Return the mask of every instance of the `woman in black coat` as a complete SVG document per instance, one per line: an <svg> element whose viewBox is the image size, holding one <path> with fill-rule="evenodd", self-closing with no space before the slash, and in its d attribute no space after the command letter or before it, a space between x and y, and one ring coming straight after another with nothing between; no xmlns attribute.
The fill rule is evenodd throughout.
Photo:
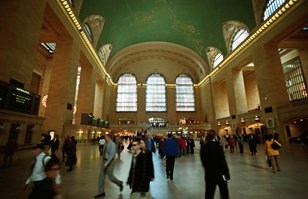
<svg viewBox="0 0 308 199"><path fill-rule="evenodd" d="M154 171L151 152L149 150L145 150L145 151L141 150L141 146L145 147L146 145L144 141L133 141L132 144L133 156L133 160L131 166L127 183L130 187L132 190L132 195L134 192L138 192L142 194L146 195L146 192L149 192L149 189L150 181L154 180ZM134 164L134 160L135 158L135 162Z"/></svg>
<svg viewBox="0 0 308 199"><path fill-rule="evenodd" d="M67 160L66 161L65 165L69 167L70 168L66 171L68 172L72 171L72 167L76 164L77 160L76 153L76 146L72 139L73 138L70 138L68 143L66 147Z"/></svg>

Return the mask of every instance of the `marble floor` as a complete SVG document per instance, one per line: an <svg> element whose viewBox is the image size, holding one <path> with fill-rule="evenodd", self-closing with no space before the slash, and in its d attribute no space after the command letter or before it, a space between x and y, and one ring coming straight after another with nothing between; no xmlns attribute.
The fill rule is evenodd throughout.
<svg viewBox="0 0 308 199"><path fill-rule="evenodd" d="M251 156L246 145L244 154L240 154L237 149L234 153L226 152L226 157L230 170L232 179L229 185L229 190L231 198L236 199L306 199L308 196L308 146L300 145L292 145L283 147L279 161L282 169L280 173L272 174L270 169L266 164L263 151L263 145L258 145L258 152L256 156ZM177 159L175 165L174 180L171 182L166 179L165 174L165 161L162 161L157 154L153 155L155 174L155 181L151 182L150 192L153 199L199 199L204 198L205 186L204 177L204 173L199 156L198 142L196 142L196 153L193 155L187 155ZM82 144L77 144L77 154L78 162L73 172L67 173L64 165L61 170L63 185L62 191L66 199L91 199L97 192L97 186L99 170L99 154L97 146ZM27 177L32 159L30 150L17 152L14 158L14 165L10 168L4 168L0 169L0 199L21 199L26 198L30 191L30 188L25 192L20 190ZM130 165L131 155L127 150L122 152L121 159L116 159L116 164L114 172L115 176L126 182ZM130 195L130 190L127 185L120 194L118 187L106 179L106 199L127 199ZM219 198L219 192L217 189L215 198Z"/></svg>

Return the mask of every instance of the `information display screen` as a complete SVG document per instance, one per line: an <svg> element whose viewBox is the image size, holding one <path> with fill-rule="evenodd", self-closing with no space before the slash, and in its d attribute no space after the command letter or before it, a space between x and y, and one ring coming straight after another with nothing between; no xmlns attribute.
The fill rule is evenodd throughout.
<svg viewBox="0 0 308 199"><path fill-rule="evenodd" d="M24 112L28 112L31 113L32 102L33 98L32 96L26 93L16 90L12 90L9 97L9 107L10 109Z"/></svg>
<svg viewBox="0 0 308 199"><path fill-rule="evenodd" d="M26 113L37 115L39 107L40 101L40 96L23 89L14 87L4 82L0 82L0 108L3 109L13 110L14 111Z"/></svg>

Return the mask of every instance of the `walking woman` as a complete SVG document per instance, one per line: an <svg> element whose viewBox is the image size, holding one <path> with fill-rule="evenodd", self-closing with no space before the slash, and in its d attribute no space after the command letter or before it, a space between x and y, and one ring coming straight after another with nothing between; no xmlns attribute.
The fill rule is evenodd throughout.
<svg viewBox="0 0 308 199"><path fill-rule="evenodd" d="M278 161L279 151L276 147L276 149L273 148L273 143L274 143L279 146L280 149L281 145L277 140L273 139L273 137L270 133L270 136L269 134L265 143L265 148L264 148L266 155L270 158L273 171L274 174L276 171L280 171L280 167Z"/></svg>
<svg viewBox="0 0 308 199"><path fill-rule="evenodd" d="M150 181L154 181L154 168L153 164L152 155L151 151L147 148L147 145L146 145L144 140L140 140L140 148L142 153L145 154L146 162L145 161L146 169L146 174L148 181L145 183L147 183L146 186L148 189L149 191L149 187Z"/></svg>

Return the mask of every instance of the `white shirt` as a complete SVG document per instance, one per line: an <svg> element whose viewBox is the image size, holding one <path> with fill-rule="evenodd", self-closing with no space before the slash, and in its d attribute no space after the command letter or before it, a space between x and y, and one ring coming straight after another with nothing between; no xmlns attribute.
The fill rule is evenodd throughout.
<svg viewBox="0 0 308 199"><path fill-rule="evenodd" d="M100 145L104 145L105 143L105 139L100 139L99 142Z"/></svg>
<svg viewBox="0 0 308 199"><path fill-rule="evenodd" d="M31 182L40 181L46 178L46 175L44 170L44 166L45 164L45 167L47 163L51 158L51 156L47 155L43 152L42 152L36 157L36 161L33 169L31 174L29 178L27 179L26 184L29 184ZM56 177L55 182L56 180L56 184L60 184L61 182L61 177L59 173ZM43 166L43 159L44 157L44 164Z"/></svg>

